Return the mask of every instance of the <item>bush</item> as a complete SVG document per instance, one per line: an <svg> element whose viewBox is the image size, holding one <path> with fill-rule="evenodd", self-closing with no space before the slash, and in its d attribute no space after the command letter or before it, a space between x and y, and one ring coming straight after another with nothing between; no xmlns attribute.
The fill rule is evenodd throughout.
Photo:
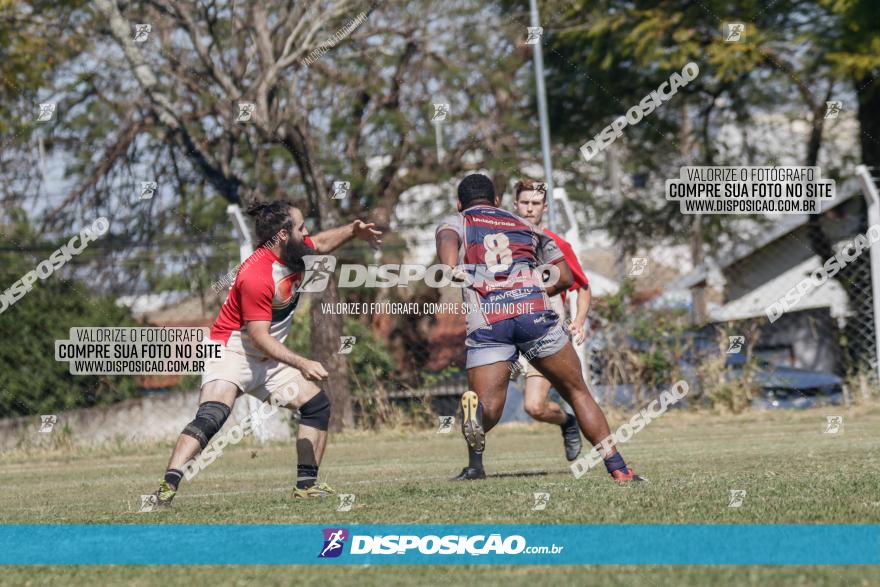
<svg viewBox="0 0 880 587"><path fill-rule="evenodd" d="M753 320L726 325L717 325L698 330L693 327L688 311L681 309L655 309L634 303L632 281L626 280L617 294L599 300L595 309L595 321L599 323L598 336L602 343L600 348L594 352L594 377L613 394L618 385L631 385L635 393L635 401L640 404L676 381L686 378L691 388L688 401L691 407L708 407L737 413L747 408L758 390L755 381L755 364L749 361L758 338L758 322ZM726 364L729 333L746 333L745 351L747 360L739 378L732 378ZM717 348L707 349L713 343Z"/></svg>
<svg viewBox="0 0 880 587"><path fill-rule="evenodd" d="M599 299L594 309L594 319L600 326L597 331L602 339L600 384L613 388L618 385L627 384L634 386L637 402L643 401L647 393L667 388L673 381L681 379L680 363L689 350L686 332L690 322L686 310L672 309L654 310L644 306L638 307L632 301L634 290L632 280L625 280L617 294Z"/></svg>
<svg viewBox="0 0 880 587"><path fill-rule="evenodd" d="M117 307L111 298L99 295L74 281L65 279L57 272L45 280L38 280L31 291L0 314L0 331L4 335L0 350L0 365L4 376L0 393L0 417L58 413L65 410L114 402L134 396L139 388L134 377L70 375L68 362L55 362L55 340L68 339L70 326L122 326L135 324L125 309ZM50 254L51 250L44 256L23 257L19 254L0 253L0 287L8 288Z"/></svg>

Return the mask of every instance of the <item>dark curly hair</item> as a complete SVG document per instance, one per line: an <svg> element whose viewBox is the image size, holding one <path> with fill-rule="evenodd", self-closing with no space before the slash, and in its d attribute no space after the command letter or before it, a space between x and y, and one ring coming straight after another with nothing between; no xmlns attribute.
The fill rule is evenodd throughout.
<svg viewBox="0 0 880 587"><path fill-rule="evenodd" d="M293 224L290 215L290 209L296 207L294 203L288 200L278 200L270 202L257 202L248 207L247 214L255 219L255 231L258 242L257 246L261 246L271 240L284 228L292 232Z"/></svg>
<svg viewBox="0 0 880 587"><path fill-rule="evenodd" d="M491 205L495 205L495 189L492 180L486 176L481 174L471 174L464 178L460 183L458 187L458 198L463 208L467 208L483 201Z"/></svg>

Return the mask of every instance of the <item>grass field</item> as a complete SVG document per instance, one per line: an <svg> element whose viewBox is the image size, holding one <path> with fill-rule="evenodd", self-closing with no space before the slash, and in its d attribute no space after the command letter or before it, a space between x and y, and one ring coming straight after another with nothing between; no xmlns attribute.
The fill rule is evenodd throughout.
<svg viewBox="0 0 880 587"><path fill-rule="evenodd" d="M621 451L651 483L618 488L598 469L575 481L564 460L558 428L543 425L502 427L489 434L486 460L488 481L463 484L446 481L465 464L463 441L458 434L440 435L430 432L353 433L332 437L320 475L342 492L356 494L356 504L350 512L335 512L338 500L293 501L290 496L294 466L293 447L288 445L253 446L245 442L229 450L191 482L185 482L171 512L137 514L141 495L154 490L167 459L169 446L8 453L0 457L4 491L0 493L0 510L3 523L313 523L327 525L365 523L880 523L880 407L749 414L737 417L671 413L652 423ZM484 583L529 584L555 577L554 583L612 585L713 585L732 584L867 585L880 583L880 569L812 567L615 567L347 568L322 569L271 567L231 568L219 567L179 568L119 567L111 568L5 568L0 583L80 585L100 577L111 584L180 584L189 583L244 584L259 581L264 584L316 583L403 584L410 582L434 583L462 574ZM825 415L844 414L844 432L824 435ZM532 511L534 491L547 491L551 498L545 511ZM742 507L728 507L729 494L734 488L747 491Z"/></svg>

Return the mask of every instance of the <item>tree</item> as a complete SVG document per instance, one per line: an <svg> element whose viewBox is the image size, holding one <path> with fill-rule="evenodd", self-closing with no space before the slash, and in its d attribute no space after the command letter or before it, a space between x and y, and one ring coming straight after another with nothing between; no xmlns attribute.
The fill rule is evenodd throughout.
<svg viewBox="0 0 880 587"><path fill-rule="evenodd" d="M139 387L135 378L121 376L74 376L69 373L69 363L55 360L54 340L68 340L70 324L83 327L112 325L117 326L134 325L126 310L117 306L112 299L88 288L83 282L54 275L51 279L39 280L27 294L0 313L0 332L4 333L5 343L0 346L0 366L5 376L0 392L0 417L52 414L65 410L115 402L132 397ZM0 236L0 281L5 288L18 281L63 243L41 240L24 219L8 226ZM87 250L80 257L85 257L97 254ZM78 257L72 263L80 262Z"/></svg>
<svg viewBox="0 0 880 587"><path fill-rule="evenodd" d="M663 178L676 177L680 165L720 165L713 120L725 99L732 104L750 73L760 66L761 58L754 50L754 39L740 47L725 46L721 24L715 15L721 2L694 3L673 0L658 2L575 2L564 6L563 22L556 25L549 35L549 89L551 102L556 103L551 120L553 131L566 145L578 146L636 104L691 61L699 64L700 75L639 123L626 129L626 137L613 148L628 153L626 171L652 174L656 188L645 193L653 198L625 198L617 192L610 202L594 202L598 209L605 209L607 228L620 245L622 253L632 253L645 242L688 243L694 267L704 262L705 248L738 236L737 219L723 216L681 215L677 207L666 202L659 191ZM706 320L706 303L701 287L693 290L694 321L700 324ZM588 175L596 172L596 163L585 166L583 161L575 160L570 164ZM574 67L581 75L570 75Z"/></svg>
<svg viewBox="0 0 880 587"><path fill-rule="evenodd" d="M567 11L567 19L550 35L551 54L557 57L550 67L550 97L557 103L554 133L566 142L583 142L651 91L672 72L692 60L700 65L701 73L686 88L636 126L627 128L624 143L630 171L648 170L660 178L676 177L679 165L708 165L776 164L785 153L756 151L747 138L759 114L788 111L792 117L806 120L809 127L798 163L810 166L819 165L827 101L835 94L835 77L831 58L840 42L842 20L829 9L830 2L776 2L759 7L748 1L729 3L668 0L663 2L591 3L578 2ZM714 215L683 216L660 197L658 180L649 200L623 199L610 210L609 228L627 250L633 250L640 242L659 239L690 244L692 264L701 265L708 251L738 242L756 220ZM746 23L745 39L738 43L727 43L722 30L724 20L717 15L729 15ZM815 216L810 222L817 227L811 245L815 253L826 259L832 245ZM720 133L722 124L742 128L741 148L729 149ZM849 59L865 65L867 40L849 42L857 48ZM698 323L705 319L705 303L696 287L693 302ZM575 63L591 83L574 83L567 70ZM580 165L587 174L596 169Z"/></svg>
<svg viewBox="0 0 880 587"><path fill-rule="evenodd" d="M116 235L114 265L122 261L122 271L102 271L101 284L109 294L144 292L181 283L178 277L197 265L193 278L202 289L210 275L217 275L233 249L224 205L285 196L302 201L316 230L361 216L389 227L402 193L416 185L441 182L468 169L487 169L501 186L531 157L523 146L533 143L535 123L524 116L530 105L521 88L528 81L525 23L503 18L497 8L483 6L474 0L395 2L379 6L353 0L239 3L156 0L121 4L113 0L98 0L92 5L73 4L68 10L80 29L99 32L88 37L78 61L58 68L54 75L66 77L56 123L37 128L47 158L55 162L56 176L49 179L24 165L31 185L6 186L5 209L40 210L40 231L56 235L72 224L102 214L110 218ZM328 388L335 404L333 428L349 424L352 418L346 358L336 353L343 326L340 317L312 311L312 353L332 373ZM450 117L444 124L443 155L435 149L432 103L450 102ZM349 180L352 190L343 202L330 199L332 182ZM159 183L154 199L139 199L138 185L145 180ZM340 299L334 283L323 296L325 303ZM135 37L135 24L151 26L146 39ZM29 146L12 139L16 154L24 156ZM239 117L244 104L255 105L249 116ZM47 190L63 194L37 200ZM56 78L39 83L61 88ZM425 12L443 16L425 20ZM65 29L57 34L68 43Z"/></svg>
<svg viewBox="0 0 880 587"><path fill-rule="evenodd" d="M40 125L36 120L39 104L63 101L66 81L58 79L58 72L65 67L70 67L90 45L82 9L84 2L77 0L62 3L49 0L23 1L0 0L0 174L5 179L0 184L0 195L6 207L13 207L21 204L25 194L36 192L46 169L43 153L51 146L44 143L38 129Z"/></svg>
<svg viewBox="0 0 880 587"><path fill-rule="evenodd" d="M857 101L857 115L861 132L860 141L862 162L873 169L880 168L880 85L876 81L880 73L880 5L869 0L846 0L842 1L822 0L818 2L837 17L838 26L834 45L826 57L836 73L841 79L851 82Z"/></svg>

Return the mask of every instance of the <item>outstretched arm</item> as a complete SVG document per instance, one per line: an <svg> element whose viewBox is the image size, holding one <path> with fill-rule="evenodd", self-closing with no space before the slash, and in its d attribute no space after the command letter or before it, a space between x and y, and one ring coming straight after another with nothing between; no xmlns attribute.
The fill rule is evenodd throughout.
<svg viewBox="0 0 880 587"><path fill-rule="evenodd" d="M323 231L311 238L316 248L316 252L323 254L331 252L354 238L359 238L367 242L376 247L382 244L381 237L381 231L375 229L375 223L366 223L360 220L356 220L349 224Z"/></svg>

